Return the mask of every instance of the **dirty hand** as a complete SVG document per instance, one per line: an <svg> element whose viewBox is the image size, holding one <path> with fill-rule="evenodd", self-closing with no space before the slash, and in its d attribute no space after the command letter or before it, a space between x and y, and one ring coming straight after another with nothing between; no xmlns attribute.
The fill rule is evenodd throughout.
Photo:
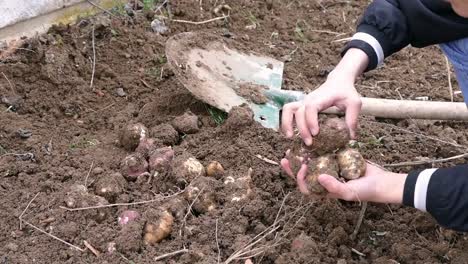
<svg viewBox="0 0 468 264"><path fill-rule="evenodd" d="M301 137L307 145L311 145L313 140L312 137L319 133L318 117L318 113L330 107L335 106L346 113L346 122L350 130L351 139L356 137L357 120L361 109L361 101L360 96L354 86L355 79L364 71L368 63L368 57L364 52L358 49L350 49L336 67L329 75L325 83L315 90L306 96L302 102L295 102L287 104L283 107L282 122L282 129L288 138L293 137L293 119L295 121Z"/></svg>
<svg viewBox="0 0 468 264"><path fill-rule="evenodd" d="M366 174L362 177L358 179L349 181L344 183L332 176L328 175L320 175L318 179L319 183L328 191L327 197L332 198L340 199L348 201L365 201L383 203L394 203L401 204L402 202L404 186L407 174L400 174L387 171L377 166L367 163ZM308 194L305 178L307 169L307 165L303 164L296 177L292 172L288 159L283 159L281 162L282 167L288 175L297 181L298 187L301 192Z"/></svg>

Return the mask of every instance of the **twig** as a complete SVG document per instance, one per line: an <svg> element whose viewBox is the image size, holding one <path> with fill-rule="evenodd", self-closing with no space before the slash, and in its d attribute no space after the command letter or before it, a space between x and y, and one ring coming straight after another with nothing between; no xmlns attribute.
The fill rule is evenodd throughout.
<svg viewBox="0 0 468 264"><path fill-rule="evenodd" d="M86 248L88 248L92 253L98 257L102 254L97 250L90 244L85 240L83 242Z"/></svg>
<svg viewBox="0 0 468 264"><path fill-rule="evenodd" d="M183 249L169 253L165 254L162 255L154 258L155 261L161 260L165 258L180 254L185 253L189 252L188 251L188 249L184 249L186 248Z"/></svg>
<svg viewBox="0 0 468 264"><path fill-rule="evenodd" d="M361 210L359 214L359 217L354 230L350 237L351 237L351 240L355 240L355 238L356 238L363 221L366 211L368 203L367 202L363 202L362 205Z"/></svg>
<svg viewBox="0 0 468 264"><path fill-rule="evenodd" d="M92 44L93 56L92 73L90 84L90 88L93 88L94 77L95 73L96 58L95 45L95 27L93 24L92 31Z"/></svg>
<svg viewBox="0 0 468 264"><path fill-rule="evenodd" d="M450 95L451 101L452 102L454 101L454 97L452 84L451 79L451 74L449 61L447 57L448 56L444 56L446 62L447 70L448 82Z"/></svg>
<svg viewBox="0 0 468 264"><path fill-rule="evenodd" d="M353 248L351 248L351 251L356 254L360 256L365 257L366 255Z"/></svg>
<svg viewBox="0 0 468 264"><path fill-rule="evenodd" d="M278 166L280 164L277 162L262 156L258 154L254 156L261 160L272 165L274 165Z"/></svg>
<svg viewBox="0 0 468 264"><path fill-rule="evenodd" d="M183 190L171 195L165 196L150 200L137 202L127 203L119 203L103 205L94 206L77 208L70 208L62 206L58 208L64 209L68 211L78 211L95 209L112 207L121 206L125 206L138 205L152 203L164 200L169 198L174 197L186 191L184 190Z"/></svg>
<svg viewBox="0 0 468 264"><path fill-rule="evenodd" d="M78 250L82 252L86 251L85 250L68 242L67 242L62 239L58 238L58 237L51 234L39 228L24 220L22 220L24 223L38 231L48 236L65 244Z"/></svg>
<svg viewBox="0 0 468 264"><path fill-rule="evenodd" d="M204 186L197 194L194 199L189 206L183 220L183 225L185 225L186 221L186 220L188 216L191 212L192 208L194 204L197 200L198 198L204 190L205 188Z"/></svg>
<svg viewBox="0 0 468 264"><path fill-rule="evenodd" d="M39 194L41 192L38 192L29 202L26 207L22 212L18 218L19 220L20 230L22 230L22 217L27 210L31 204L36 198Z"/></svg>
<svg viewBox="0 0 468 264"><path fill-rule="evenodd" d="M279 217L281 211L290 193L291 192L287 193L284 197L280 207L278 211L275 219L273 223L275 224L275 222L276 224Z"/></svg>
<svg viewBox="0 0 468 264"><path fill-rule="evenodd" d="M215 236L217 247L218 254L217 257L217 263L219 264L220 262L220 248L218 238L218 220L220 219L216 219L215 230Z"/></svg>
<svg viewBox="0 0 468 264"><path fill-rule="evenodd" d="M326 30L319 30L311 29L310 31L318 33L322 33L336 35L338 36L343 35L348 33L343 33L330 31Z"/></svg>
<svg viewBox="0 0 468 264"><path fill-rule="evenodd" d="M117 17L114 14L107 10L95 3L90 0L87 0L88 3L99 9L113 17Z"/></svg>
<svg viewBox="0 0 468 264"><path fill-rule="evenodd" d="M94 164L94 161L92 161L92 163L87 174L85 178L84 186L87 188L89 186L87 185L88 177L89 177Z"/></svg>
<svg viewBox="0 0 468 264"><path fill-rule="evenodd" d="M169 1L167 0L166 0L162 3L156 8L154 13L156 13Z"/></svg>
<svg viewBox="0 0 468 264"><path fill-rule="evenodd" d="M420 133L418 133L402 128L399 127L395 125L386 123L372 121L368 120L363 120L366 122L376 124L389 126L397 130L407 133L433 140L438 142L448 144L455 147L467 149L468 151L468 147L466 146L455 143L450 142L434 137L428 136L424 134Z"/></svg>
<svg viewBox="0 0 468 264"><path fill-rule="evenodd" d="M405 162L390 164L386 164L382 166L386 167L396 167L409 166L420 165L436 163L441 163L457 159L465 158L468 157L468 153L463 153L465 154L462 154L446 158L439 159L425 160L417 161Z"/></svg>
<svg viewBox="0 0 468 264"><path fill-rule="evenodd" d="M172 19L171 21L179 23L183 23L195 25L199 25L208 23L228 18L229 16L225 15L227 16L223 16L214 18L208 20L200 21L192 21L182 20ZM163 19L169 19L168 17L162 16L154 16Z"/></svg>
<svg viewBox="0 0 468 264"><path fill-rule="evenodd" d="M12 84L3 71L2 73L1 71L2 74L9 84L10 87L13 92L16 93L16 92Z"/></svg>

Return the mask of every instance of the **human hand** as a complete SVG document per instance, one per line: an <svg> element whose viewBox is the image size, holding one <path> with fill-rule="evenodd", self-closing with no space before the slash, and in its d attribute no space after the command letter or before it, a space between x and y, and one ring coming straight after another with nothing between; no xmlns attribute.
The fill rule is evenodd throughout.
<svg viewBox="0 0 468 264"><path fill-rule="evenodd" d="M353 140L356 136L357 119L361 109L361 101L360 96L356 90L354 84L356 79L362 72L367 67L368 59L367 55L362 51L357 49L350 49L337 66L329 75L325 83L305 97L303 101L286 104L283 108L282 121L282 129L288 139L293 136L293 125L294 119L300 135L306 145L311 145L313 140L312 137L319 133L318 117L318 113L330 107L335 106L345 112L347 125L350 130L350 135Z"/></svg>
<svg viewBox="0 0 468 264"><path fill-rule="evenodd" d="M320 175L318 181L328 192L327 197L332 198L340 199L348 201L366 201L384 203L402 203L404 185L407 175L389 172L375 165L367 163L366 172L364 176L355 180L351 180L347 182L342 182L330 175ZM307 171L307 164L303 163L296 175L294 175L291 162L285 158L281 161L281 165L288 175L297 181L298 189L305 194L309 194L306 184L305 179Z"/></svg>

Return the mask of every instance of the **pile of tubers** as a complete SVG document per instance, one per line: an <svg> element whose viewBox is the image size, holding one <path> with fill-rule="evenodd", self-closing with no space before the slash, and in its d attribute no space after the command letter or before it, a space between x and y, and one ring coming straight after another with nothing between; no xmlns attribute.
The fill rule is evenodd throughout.
<svg viewBox="0 0 468 264"><path fill-rule="evenodd" d="M326 192L325 188L318 182L319 175L326 174L334 177L338 179L341 177L347 180L353 180L364 176L366 171L366 163L363 157L358 150L348 147L350 138L348 128L343 120L339 118L328 118L321 122L320 129L320 133L315 137L311 146L307 146L300 140L296 140L292 148L287 152L286 157L289 161L291 171L296 175L303 164L307 164L307 170L305 180L309 194L324 195Z"/></svg>

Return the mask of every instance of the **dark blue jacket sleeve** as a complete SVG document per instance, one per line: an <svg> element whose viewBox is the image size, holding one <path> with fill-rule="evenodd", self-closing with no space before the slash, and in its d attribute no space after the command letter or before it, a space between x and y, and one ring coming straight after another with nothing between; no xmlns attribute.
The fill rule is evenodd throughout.
<svg viewBox="0 0 468 264"><path fill-rule="evenodd" d="M420 171L412 171L408 176L404 187L403 204L414 207L420 210L429 212L441 226L458 231L468 232L468 165L462 165L450 168L431 169Z"/></svg>
<svg viewBox="0 0 468 264"><path fill-rule="evenodd" d="M346 45L342 53L343 56L349 48L357 48L362 50L369 56L369 64L367 70L372 70L382 63L385 58L398 51L410 44L415 47L423 47L435 44L443 43L462 38L468 36L468 19L458 16L453 10L448 2L443 0L374 0L368 7L358 22L357 31L350 42Z"/></svg>

